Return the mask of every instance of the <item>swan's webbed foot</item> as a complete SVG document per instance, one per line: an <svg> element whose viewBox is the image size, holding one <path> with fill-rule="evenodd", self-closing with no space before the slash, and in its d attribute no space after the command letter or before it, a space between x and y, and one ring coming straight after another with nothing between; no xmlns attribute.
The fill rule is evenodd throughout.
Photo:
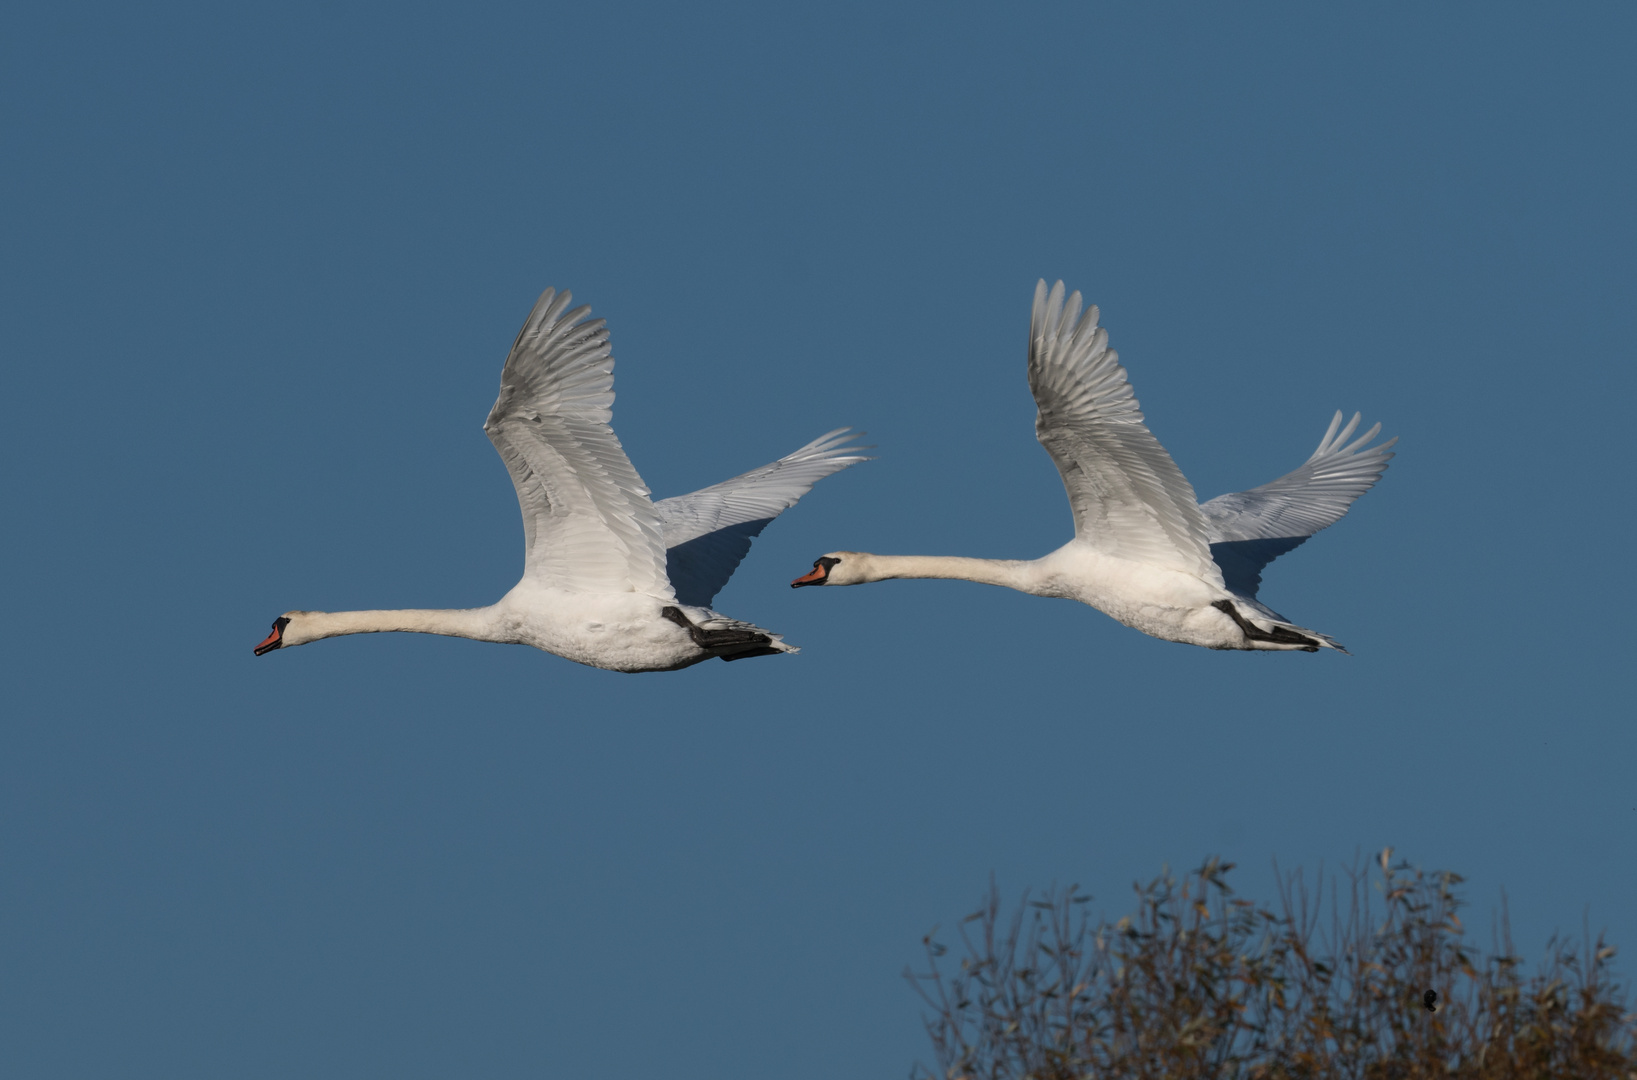
<svg viewBox="0 0 1637 1080"><path fill-rule="evenodd" d="M704 629L696 625L676 606L666 606L660 611L663 617L686 630L695 645L718 656L725 661L768 655L777 655L782 651L771 647L772 641L767 635L751 631L728 629Z"/></svg>
<svg viewBox="0 0 1637 1080"><path fill-rule="evenodd" d="M766 646L719 656L724 661L729 662L741 659L764 656L781 655L782 650Z"/></svg>
<svg viewBox="0 0 1637 1080"><path fill-rule="evenodd" d="M1321 647L1313 639L1282 626L1275 625L1271 631L1264 631L1244 618L1230 600L1214 601L1211 606L1223 612L1233 619L1248 640L1296 646L1302 651L1316 652Z"/></svg>

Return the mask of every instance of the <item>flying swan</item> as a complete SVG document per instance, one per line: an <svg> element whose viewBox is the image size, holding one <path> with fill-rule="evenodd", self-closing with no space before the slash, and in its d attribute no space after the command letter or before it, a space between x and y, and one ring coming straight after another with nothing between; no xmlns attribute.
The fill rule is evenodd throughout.
<svg viewBox="0 0 1637 1080"><path fill-rule="evenodd" d="M716 613L709 605L748 551L753 537L823 478L863 459L846 428L838 429L761 468L690 494L654 502L610 426L614 362L604 319L588 320L589 306L567 311L572 294L548 289L539 298L506 358L499 396L484 426L510 473L521 506L526 546L523 579L494 605L469 610L289 611L280 616L255 655L346 634L402 630L532 646L587 666L625 672L673 671L717 656L727 661L797 651L778 635Z"/></svg>
<svg viewBox="0 0 1637 1080"><path fill-rule="evenodd" d="M792 587L851 585L897 578L957 579L999 585L1036 595L1079 600L1142 632L1165 640L1217 649L1317 651L1321 647L1347 651L1330 637L1291 623L1256 599L1263 568L1339 518L1385 471L1396 438L1363 450L1380 431L1379 423L1349 443L1360 421L1358 413L1344 427L1338 411L1315 452L1300 468L1265 485L1198 504L1194 490L1145 424L1131 386L1093 306L1081 317L1081 293L1065 297L1061 280L1049 290L1042 279L1035 288L1027 372L1038 410L1035 432L1062 474L1075 522L1075 539L1036 561L881 555L840 550L823 555Z"/></svg>

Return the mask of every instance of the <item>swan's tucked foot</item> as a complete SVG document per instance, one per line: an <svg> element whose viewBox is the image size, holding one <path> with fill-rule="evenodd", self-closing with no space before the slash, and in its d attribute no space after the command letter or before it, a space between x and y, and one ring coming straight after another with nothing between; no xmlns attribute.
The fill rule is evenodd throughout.
<svg viewBox="0 0 1637 1080"><path fill-rule="evenodd" d="M796 651L790 646L777 647L783 642L776 643L772 635L748 629L707 629L694 624L677 606L666 606L660 610L663 617L686 630L696 646L726 661Z"/></svg>
<svg viewBox="0 0 1637 1080"><path fill-rule="evenodd" d="M1228 615L1238 626L1248 641L1258 641L1295 648L1301 651L1316 652L1321 647L1321 643L1306 635L1284 626L1274 625L1271 630L1263 630L1244 618L1230 600L1214 601L1211 606ZM1341 651L1339 646L1331 645Z"/></svg>
<svg viewBox="0 0 1637 1080"><path fill-rule="evenodd" d="M746 658L777 655L789 650L782 650L768 646L730 654L723 654L718 657L724 661L729 662Z"/></svg>

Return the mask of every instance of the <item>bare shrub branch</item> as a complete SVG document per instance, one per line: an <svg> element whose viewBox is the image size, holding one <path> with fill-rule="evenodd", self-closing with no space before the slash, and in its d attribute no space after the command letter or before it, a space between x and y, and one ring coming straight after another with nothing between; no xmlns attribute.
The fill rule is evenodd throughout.
<svg viewBox="0 0 1637 1080"><path fill-rule="evenodd" d="M954 957L933 931L924 939L928 970L904 973L925 1003L937 1069L917 1068L913 1076L949 1080L1141 1080L1349 1078L1368 1080L1575 1078L1579 1080L1637 1080L1637 1016L1625 1013L1623 988L1612 977L1613 948L1585 933L1579 944L1554 937L1537 972L1525 976L1503 917L1493 950L1481 956L1465 940L1457 875L1394 864L1388 848L1372 866L1351 868L1341 884L1320 874L1311 888L1301 872L1281 876L1277 905L1268 908L1236 897L1224 878L1233 866L1213 859L1179 879L1168 870L1136 891L1137 911L1112 925L1089 917L1086 897L1074 886L1023 899L1007 914L992 880L983 904L957 927Z"/></svg>

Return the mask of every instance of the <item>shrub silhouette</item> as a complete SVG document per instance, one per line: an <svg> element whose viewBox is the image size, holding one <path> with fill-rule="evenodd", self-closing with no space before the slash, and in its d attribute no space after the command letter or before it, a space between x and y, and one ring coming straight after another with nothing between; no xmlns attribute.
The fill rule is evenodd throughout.
<svg viewBox="0 0 1637 1080"><path fill-rule="evenodd" d="M1527 975L1512 948L1503 910L1498 939L1487 956L1465 944L1455 873L1424 873L1392 858L1389 848L1378 859L1379 873L1355 866L1327 897L1322 874L1311 891L1300 873L1280 877L1277 911L1235 897L1224 879L1232 865L1213 859L1179 880L1168 871L1137 891L1138 911L1113 925L1092 921L1075 886L1024 900L1006 916L995 888L959 928L960 961L952 968L935 930L924 939L929 970L905 973L926 1004L937 1069L918 1066L912 1076L956 1080L1179 1080L1185 1078L1417 1080L1435 1077L1468 1080L1637 1080L1637 1018L1624 1012L1624 992L1609 968L1615 949L1587 936L1579 946L1555 937L1539 970ZM1385 909L1379 919L1372 902L1372 877Z"/></svg>

